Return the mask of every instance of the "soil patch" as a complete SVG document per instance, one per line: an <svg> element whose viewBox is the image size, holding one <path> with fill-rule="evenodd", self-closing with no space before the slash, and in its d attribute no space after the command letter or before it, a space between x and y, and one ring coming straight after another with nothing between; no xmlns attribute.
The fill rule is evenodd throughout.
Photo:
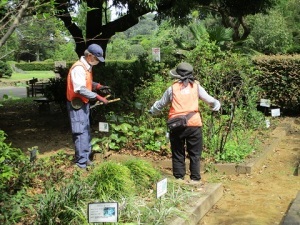
<svg viewBox="0 0 300 225"><path fill-rule="evenodd" d="M7 135L7 141L11 142L13 147L22 149L26 153L28 149L37 146L40 153L42 154L52 152L62 148L73 148L68 117L66 113L62 113L59 107L53 104L50 112L40 113L38 103L33 103L30 104L6 105L0 108L1 119L0 122L0 129L5 131Z"/></svg>
<svg viewBox="0 0 300 225"><path fill-rule="evenodd" d="M300 158L300 119L290 118L291 129L287 135L282 140L275 149L274 153L267 158L259 169L250 175L246 174L221 176L214 174L205 174L204 178L208 180L213 180L217 179L223 183L224 189L223 197L214 206L202 219L199 225L262 225L275 225L281 223L291 204L300 189L300 180L296 173Z"/></svg>

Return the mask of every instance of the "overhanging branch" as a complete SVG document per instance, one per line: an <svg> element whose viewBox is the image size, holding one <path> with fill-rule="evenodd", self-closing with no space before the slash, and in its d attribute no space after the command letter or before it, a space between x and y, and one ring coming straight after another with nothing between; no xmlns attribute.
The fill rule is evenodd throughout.
<svg viewBox="0 0 300 225"><path fill-rule="evenodd" d="M28 8L30 1L31 0L24 0L24 3L19 10L17 15L14 21L8 30L2 38L1 37L0 43L0 47L2 47L14 31L20 22L24 14L26 9Z"/></svg>

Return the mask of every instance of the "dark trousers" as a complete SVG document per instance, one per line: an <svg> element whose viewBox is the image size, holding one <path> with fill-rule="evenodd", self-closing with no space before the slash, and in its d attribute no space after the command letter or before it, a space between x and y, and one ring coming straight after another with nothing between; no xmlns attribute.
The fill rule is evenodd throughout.
<svg viewBox="0 0 300 225"><path fill-rule="evenodd" d="M201 180L200 171L200 159L202 151L202 146L203 142L202 137L202 131L201 127L187 127L180 130L170 132L170 139L172 154L172 160L173 174L175 178L184 178L186 171L185 158L186 160L186 150L188 154L190 159L190 168L189 166L190 174L190 179L195 180Z"/></svg>

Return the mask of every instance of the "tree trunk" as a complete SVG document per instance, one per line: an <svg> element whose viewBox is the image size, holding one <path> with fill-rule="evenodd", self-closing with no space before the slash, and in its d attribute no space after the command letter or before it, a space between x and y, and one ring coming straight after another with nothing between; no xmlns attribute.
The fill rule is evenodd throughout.
<svg viewBox="0 0 300 225"><path fill-rule="evenodd" d="M103 16L102 11L103 0L99 1L93 0L86 1L89 7L93 8L93 10L87 12L86 31L86 38L83 37L82 31L76 24L72 22L72 19L66 4L60 4L59 0L57 0L56 8L59 13L56 16L63 21L65 26L69 31L74 39L76 44L76 48L75 50L78 56L78 57L82 56L87 46L93 43L98 44L103 48L105 59L105 54L108 42L117 32L121 32L125 31L139 22L139 17L149 12L149 10L144 9L140 9L139 12L135 12L134 15L130 13L118 19L108 23L104 25L102 23Z"/></svg>

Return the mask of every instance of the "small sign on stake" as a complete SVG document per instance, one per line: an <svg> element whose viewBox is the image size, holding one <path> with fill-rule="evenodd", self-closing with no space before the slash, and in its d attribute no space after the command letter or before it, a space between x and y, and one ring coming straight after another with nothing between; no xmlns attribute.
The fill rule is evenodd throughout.
<svg viewBox="0 0 300 225"><path fill-rule="evenodd" d="M260 102L260 106L265 107L270 107L271 105L271 101L268 99L261 99Z"/></svg>
<svg viewBox="0 0 300 225"><path fill-rule="evenodd" d="M270 120L268 119L265 120L266 126L266 128L269 128L270 126Z"/></svg>
<svg viewBox="0 0 300 225"><path fill-rule="evenodd" d="M159 198L163 195L167 193L167 178L164 179L158 182L157 183L156 187L157 191L157 198Z"/></svg>
<svg viewBox="0 0 300 225"><path fill-rule="evenodd" d="M272 117L276 117L280 116L280 108L276 108L278 109L271 109L271 115Z"/></svg>
<svg viewBox="0 0 300 225"><path fill-rule="evenodd" d="M89 203L88 206L88 223L109 222L118 222L118 203L116 202L113 202L109 203Z"/></svg>
<svg viewBox="0 0 300 225"><path fill-rule="evenodd" d="M109 127L108 123L103 122L99 122L99 131L102 132L109 132Z"/></svg>
<svg viewBox="0 0 300 225"><path fill-rule="evenodd" d="M152 52L153 60L156 61L160 62L160 48L152 48Z"/></svg>

